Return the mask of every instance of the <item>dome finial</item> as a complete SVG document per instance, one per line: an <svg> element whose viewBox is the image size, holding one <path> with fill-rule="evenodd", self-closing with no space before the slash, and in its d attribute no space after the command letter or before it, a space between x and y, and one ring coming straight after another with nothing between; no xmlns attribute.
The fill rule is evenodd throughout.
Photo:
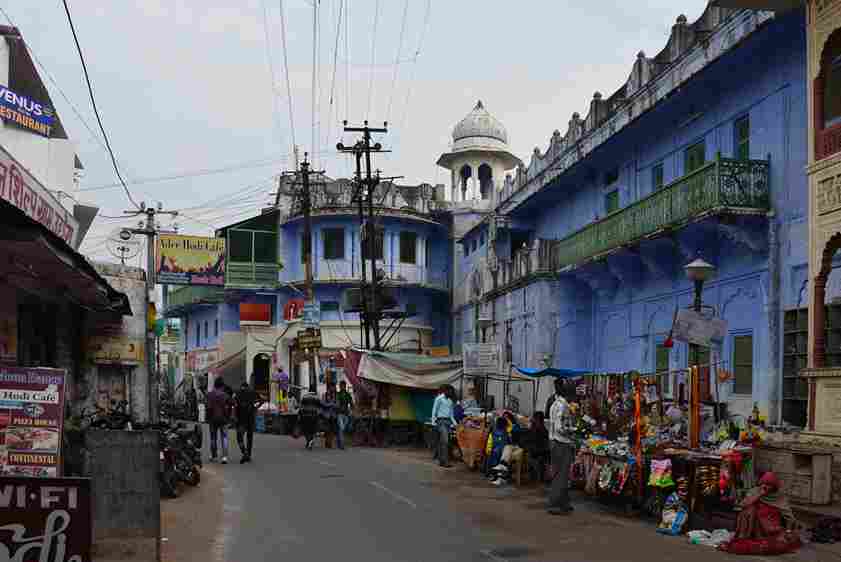
<svg viewBox="0 0 841 562"><path fill-rule="evenodd" d="M473 110L484 109L484 106L481 100L478 100L476 105Z"/></svg>

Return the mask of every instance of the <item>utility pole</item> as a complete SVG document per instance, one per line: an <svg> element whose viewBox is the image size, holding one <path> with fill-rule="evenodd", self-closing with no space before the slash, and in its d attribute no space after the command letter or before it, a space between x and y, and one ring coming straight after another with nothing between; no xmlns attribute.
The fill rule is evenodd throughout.
<svg viewBox="0 0 841 562"><path fill-rule="evenodd" d="M315 174L322 175L323 171L311 171L307 152L304 152L304 160L300 164L300 169L291 173L297 176L300 175L302 189L300 193L301 209L304 216L303 250L305 271L305 296L307 304L314 304L312 255L312 227L311 204L312 200L310 175ZM311 370L310 391L317 387L318 359L318 353L314 350L310 359Z"/></svg>
<svg viewBox="0 0 841 562"><path fill-rule="evenodd" d="M380 324L382 300L380 296L379 275L376 265L376 255L375 251L377 236L373 199L376 186L381 182L379 174L372 174L371 152L383 152L381 143L371 144L372 133L387 133L387 122L380 128L369 127L367 119L362 127L349 127L344 120L344 131L350 133L362 133L362 139L351 147L346 147L340 142L336 148L341 152L350 152L355 155L357 167L356 174L358 189L360 220L363 225L362 236L362 284L363 320L366 336L366 348L371 349L369 333L373 332L373 350L381 350ZM367 258L371 272L370 284L366 283L365 262ZM365 161L364 178L361 167L361 163L363 156ZM365 207L367 207L368 217L367 222L364 218Z"/></svg>
<svg viewBox="0 0 841 562"><path fill-rule="evenodd" d="M146 215L145 225L142 221L137 229L127 229L130 233L147 236L147 264L146 279L147 297L146 326L146 362L149 379L149 395L148 399L149 419L152 423L157 423L159 419L158 405L159 379L156 370L156 338L154 330L149 326L150 310L156 285L156 266L155 261L157 228L156 230L155 216L159 214L178 216L178 211L164 211L160 202L155 206L147 206L142 202L139 210L123 212L129 216Z"/></svg>

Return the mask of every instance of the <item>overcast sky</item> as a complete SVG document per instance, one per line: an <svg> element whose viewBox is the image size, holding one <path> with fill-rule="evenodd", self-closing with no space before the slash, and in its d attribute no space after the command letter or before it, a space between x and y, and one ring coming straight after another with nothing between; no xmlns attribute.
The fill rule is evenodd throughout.
<svg viewBox="0 0 841 562"><path fill-rule="evenodd" d="M448 181L448 173L434 166L439 154L447 150L452 128L480 100L507 128L512 151L527 162L534 147L545 149L554 128L563 131L573 111L585 115L594 91L611 94L624 82L640 49L651 57L665 45L672 25L682 12L693 22L703 11L706 0L587 1L418 0L350 0L338 26L339 0L320 0L320 20L317 149L312 151L312 88L313 8L310 0L284 0L295 141L303 151L316 152L316 164L335 178L349 173L349 158L335 153L343 118L353 123L389 121L390 132L381 141L395 153L377 160L386 175L404 175L410 183ZM133 194L137 200L161 201L166 208L184 210L177 222L182 233L209 234L211 229L256 214L272 190L272 176L291 167L292 138L281 35L280 0L146 0L131 2L69 1L105 127ZM120 188L97 189L115 183L115 176L100 139L61 0L3 3L29 45L97 136L93 136L55 85L43 75L57 109L86 169L78 199L99 204L102 215L116 215L130 206ZM123 223L98 218L82 249L94 257L106 257L101 237ZM194 174L204 171L216 172L165 181L156 178Z"/></svg>

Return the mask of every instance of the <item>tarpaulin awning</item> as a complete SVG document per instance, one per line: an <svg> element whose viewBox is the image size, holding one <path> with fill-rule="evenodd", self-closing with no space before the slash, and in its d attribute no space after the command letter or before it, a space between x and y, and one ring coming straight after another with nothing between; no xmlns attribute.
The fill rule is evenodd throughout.
<svg viewBox="0 0 841 562"><path fill-rule="evenodd" d="M428 389L435 389L445 384L451 384L457 381L463 374L463 364L460 357L433 357L411 354L362 351L356 375L360 379L411 388Z"/></svg>
<svg viewBox="0 0 841 562"><path fill-rule="evenodd" d="M561 378L573 378L592 374L593 371L577 369L563 369L553 368L535 369L515 366L515 369L522 374L529 377L538 378L548 377Z"/></svg>

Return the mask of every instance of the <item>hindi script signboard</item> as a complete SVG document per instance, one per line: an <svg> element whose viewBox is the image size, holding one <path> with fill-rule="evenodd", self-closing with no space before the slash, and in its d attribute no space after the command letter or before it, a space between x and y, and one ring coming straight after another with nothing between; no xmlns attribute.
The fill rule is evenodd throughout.
<svg viewBox="0 0 841 562"><path fill-rule="evenodd" d="M46 478L0 477L0 560L18 562L91 562L92 522L90 480L82 478Z"/></svg>
<svg viewBox="0 0 841 562"><path fill-rule="evenodd" d="M65 371L59 369L8 367L0 367L0 476L55 477L61 475L61 449L64 413L65 385Z"/></svg>

